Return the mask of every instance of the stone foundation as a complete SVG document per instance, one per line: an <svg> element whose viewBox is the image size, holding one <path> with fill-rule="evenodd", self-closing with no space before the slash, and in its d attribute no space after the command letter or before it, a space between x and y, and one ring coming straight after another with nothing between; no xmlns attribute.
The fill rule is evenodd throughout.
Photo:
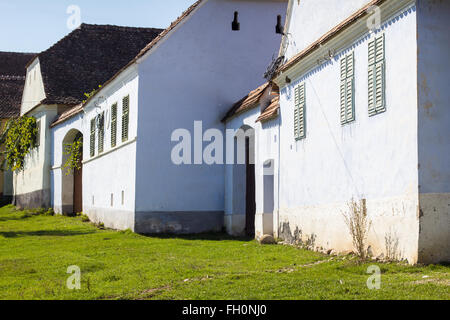
<svg viewBox="0 0 450 320"><path fill-rule="evenodd" d="M50 189L43 189L45 190L40 190L25 194L14 195L14 199L13 204L20 208L28 208L32 209L39 208L51 208L50 199Z"/></svg>

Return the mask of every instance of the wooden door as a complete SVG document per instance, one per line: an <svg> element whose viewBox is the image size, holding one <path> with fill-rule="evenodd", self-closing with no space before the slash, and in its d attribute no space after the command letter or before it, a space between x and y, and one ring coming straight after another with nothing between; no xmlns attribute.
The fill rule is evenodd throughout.
<svg viewBox="0 0 450 320"><path fill-rule="evenodd" d="M80 169L75 169L74 172L74 182L73 203L73 209L74 213L79 213L83 212L83 208L82 203L83 203L82 194L82 166L81 159L83 158L81 154L80 160L80 164L79 165Z"/></svg>
<svg viewBox="0 0 450 320"><path fill-rule="evenodd" d="M250 164L250 139L246 137L246 235L251 236L255 236L255 218L256 210L255 187L255 164Z"/></svg>

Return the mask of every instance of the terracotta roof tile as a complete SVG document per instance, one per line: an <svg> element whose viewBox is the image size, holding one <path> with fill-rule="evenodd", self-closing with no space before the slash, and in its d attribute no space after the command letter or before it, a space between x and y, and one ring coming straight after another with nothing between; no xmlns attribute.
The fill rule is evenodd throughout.
<svg viewBox="0 0 450 320"><path fill-rule="evenodd" d="M256 89L252 91L246 96L236 103L233 106L228 112L222 121L225 122L231 118L236 116L257 106L266 89L269 87L269 83L267 82L262 85Z"/></svg>
<svg viewBox="0 0 450 320"><path fill-rule="evenodd" d="M279 102L279 95L278 95L272 99L270 104L261 114L256 121L257 122L265 122L273 119L277 117L278 115L280 105Z"/></svg>
<svg viewBox="0 0 450 320"><path fill-rule="evenodd" d="M56 119L51 125L50 127L53 127L69 119L82 112L83 112L83 106L82 104L76 105L78 106L73 107L59 115Z"/></svg>

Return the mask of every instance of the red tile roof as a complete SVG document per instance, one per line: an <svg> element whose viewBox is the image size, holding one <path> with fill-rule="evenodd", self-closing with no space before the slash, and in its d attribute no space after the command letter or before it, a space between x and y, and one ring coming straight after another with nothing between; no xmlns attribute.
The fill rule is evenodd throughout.
<svg viewBox="0 0 450 320"><path fill-rule="evenodd" d="M243 113L256 107L260 104L262 98L267 89L271 89L271 100L269 106L266 107L258 118L256 122L260 121L262 122L270 120L274 118L278 115L279 103L279 88L273 83L267 82L256 89L252 91L246 96L236 103L232 107L222 121L225 122L238 115Z"/></svg>
<svg viewBox="0 0 450 320"><path fill-rule="evenodd" d="M277 96L272 99L270 104L261 114L256 121L257 122L265 122L273 119L277 117L278 115L280 105L279 102L279 93Z"/></svg>
<svg viewBox="0 0 450 320"><path fill-rule="evenodd" d="M232 118L257 106L258 106L259 102L265 91L269 86L268 82L267 82L256 89L252 91L246 96L239 101L235 103L222 120L223 122L227 121Z"/></svg>

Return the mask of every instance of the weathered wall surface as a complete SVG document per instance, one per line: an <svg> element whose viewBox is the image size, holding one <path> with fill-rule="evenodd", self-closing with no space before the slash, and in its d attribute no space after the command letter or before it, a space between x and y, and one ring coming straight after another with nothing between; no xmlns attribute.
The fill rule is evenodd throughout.
<svg viewBox="0 0 450 320"><path fill-rule="evenodd" d="M211 128L219 129L224 134L224 127L221 119L233 104L264 81L262 77L264 71L278 51L281 37L275 33L276 15L286 13L286 1L242 1L210 0L200 7L148 56L140 64L140 101L138 131L136 199L136 209L141 215L164 212L223 212L225 208L224 199L224 165L195 164L178 166L172 163L171 158L172 149L177 143L171 141L172 131L181 128L190 130L192 139L192 148L194 144L194 121L201 119L204 131ZM238 11L241 31L232 31L231 27L234 11ZM205 142L203 148L209 144ZM192 163L194 155L192 151Z"/></svg>
<svg viewBox="0 0 450 320"><path fill-rule="evenodd" d="M386 246L393 246L397 255L413 263L417 262L418 236L418 209L417 108L416 11L412 8L381 26L386 38L386 112L372 117L368 116L368 42L373 35L358 39L346 50L338 55L282 89L281 100L281 123L279 235L292 241L296 238L313 246L343 250L352 249L351 238L341 212L348 211L347 203L353 199L367 199L368 214L372 223L368 241L375 256L387 252ZM343 126L340 122L340 58L353 50L355 54L355 107L356 121ZM306 139L298 141L294 140L294 87L304 81L306 85Z"/></svg>
<svg viewBox="0 0 450 320"><path fill-rule="evenodd" d="M419 0L417 20L418 28L418 91L419 105L418 109L419 127L418 131L419 155L420 217L419 254L419 262L431 262L450 261L450 120L450 111L449 107L450 93L448 86L450 82L449 68L450 44L450 3L447 1Z"/></svg>
<svg viewBox="0 0 450 320"><path fill-rule="evenodd" d="M28 115L36 118L40 123L40 144L26 157L23 171L14 173L13 182L14 193L16 204L20 207L36 208L37 207L50 207L50 178L51 158L52 146L51 133L49 127L56 116L58 112L58 108L55 104L54 106L41 106L31 111Z"/></svg>
<svg viewBox="0 0 450 320"><path fill-rule="evenodd" d="M371 1L369 0L305 0L298 1L292 0L291 18L289 22L289 31L290 35L288 39L289 44L286 51L285 56L288 59L304 49L318 39L324 34L339 24L352 14L359 10L365 5Z"/></svg>
<svg viewBox="0 0 450 320"><path fill-rule="evenodd" d="M83 212L96 222L103 222L107 227L117 229L134 229L135 189L135 174L138 96L138 73L135 66L131 66L112 82L102 89L102 93L85 107L85 112L78 115L52 129L54 145L52 157L53 164L52 177L52 202L56 212L60 213L70 205L71 190L65 190L63 166L63 148L64 140L74 129L83 133ZM104 150L102 154L98 153L98 129L95 143L96 149L94 158L90 156L90 120L105 111L105 129ZM122 123L122 100L126 95L130 95L129 139L123 143L121 137ZM114 103L118 103L117 128L117 147L111 148L111 107Z"/></svg>

